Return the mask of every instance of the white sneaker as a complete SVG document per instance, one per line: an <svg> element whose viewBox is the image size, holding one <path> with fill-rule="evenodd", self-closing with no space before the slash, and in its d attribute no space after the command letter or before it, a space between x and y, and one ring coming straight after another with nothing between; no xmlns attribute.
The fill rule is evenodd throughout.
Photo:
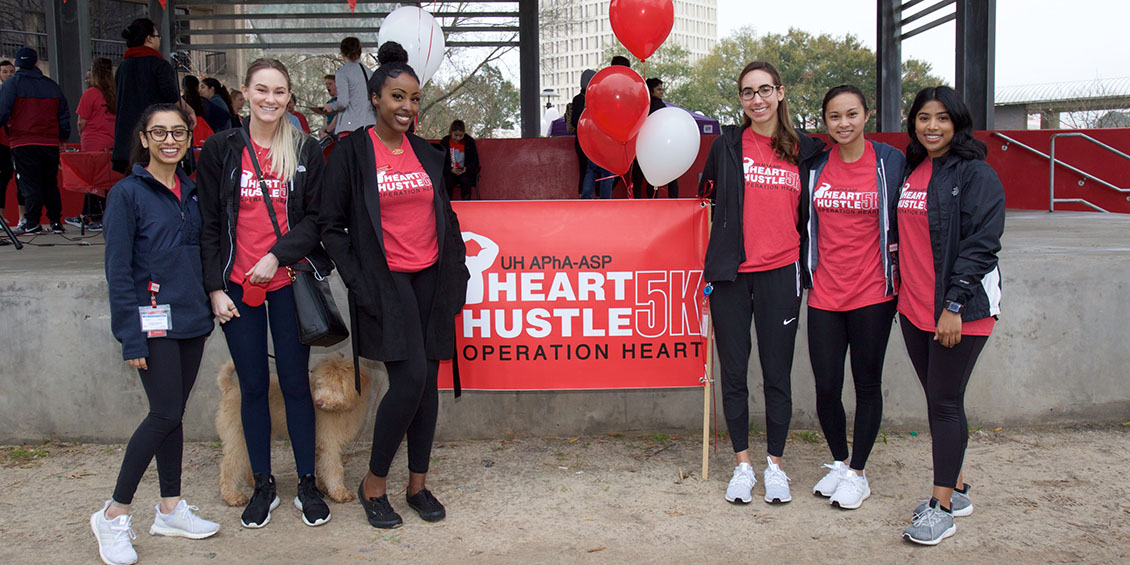
<svg viewBox="0 0 1130 565"><path fill-rule="evenodd" d="M136 563L138 556L132 545L131 541L137 537L131 526L131 516L127 514L111 519L106 518L105 512L112 502L108 499L100 510L91 515L90 522L91 528L99 544L99 555L103 563L107 565L127 565Z"/></svg>
<svg viewBox="0 0 1130 565"><path fill-rule="evenodd" d="M831 470L813 487L813 493L820 496L829 497L835 492L841 481L844 477L844 474L850 472L849 466L840 461L836 461L832 464L824 464L823 466Z"/></svg>
<svg viewBox="0 0 1130 565"><path fill-rule="evenodd" d="M867 499L871 493L868 482L865 476L859 475L853 471L849 470L840 482L838 487L831 497L830 504L840 507L842 509L854 509L859 508L863 501Z"/></svg>
<svg viewBox="0 0 1130 565"><path fill-rule="evenodd" d="M752 490L757 481L752 467L747 463L742 462L737 466L727 488L726 495L726 500L730 502L735 502L748 503L752 501Z"/></svg>
<svg viewBox="0 0 1130 565"><path fill-rule="evenodd" d="M221 529L219 524L199 517L194 513L199 507L189 505L182 499L178 503L173 512L169 514L163 514L160 509L160 505L157 505L153 524L149 530L150 535L157 535L188 538L193 539L204 539L217 533Z"/></svg>
<svg viewBox="0 0 1130 565"><path fill-rule="evenodd" d="M791 501L791 495L789 485L790 480L784 471L767 456L767 466L763 474L766 492L764 498L767 503L786 503Z"/></svg>

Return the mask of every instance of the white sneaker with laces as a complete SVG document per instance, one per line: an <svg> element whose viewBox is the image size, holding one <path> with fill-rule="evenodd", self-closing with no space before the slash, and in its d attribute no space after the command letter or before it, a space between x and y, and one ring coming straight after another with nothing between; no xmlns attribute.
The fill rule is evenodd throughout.
<svg viewBox="0 0 1130 565"><path fill-rule="evenodd" d="M752 490L757 481L752 466L747 463L741 462L735 469L726 491L726 500L730 502L735 502L748 503L752 501Z"/></svg>
<svg viewBox="0 0 1130 565"><path fill-rule="evenodd" d="M862 476L849 469L830 500L830 504L837 506L842 509L856 509L860 507L863 501L867 499L871 493L868 482L865 475Z"/></svg>
<svg viewBox="0 0 1130 565"><path fill-rule="evenodd" d="M160 509L160 505L157 505L153 524L149 530L150 535L181 537L192 539L204 539L217 533L221 529L219 524L199 517L195 513L199 507L188 505L186 501L181 499L171 514L163 514Z"/></svg>
<svg viewBox="0 0 1130 565"><path fill-rule="evenodd" d="M106 517L105 512L112 502L108 499L100 510L91 515L90 522L91 528L99 544L99 555L103 563L107 565L129 565L137 562L138 557L131 540L135 539L136 535L131 526L131 515L125 514L111 520Z"/></svg>
<svg viewBox="0 0 1130 565"><path fill-rule="evenodd" d="M813 487L813 493L820 496L829 497L833 495L840 483L846 473L850 472L849 466L839 460L831 464L824 464L823 466L831 470Z"/></svg>
<svg viewBox="0 0 1130 565"><path fill-rule="evenodd" d="M790 480L784 471L767 456L767 466L763 474L766 492L764 498L767 503L786 503L791 501L791 495L789 485Z"/></svg>

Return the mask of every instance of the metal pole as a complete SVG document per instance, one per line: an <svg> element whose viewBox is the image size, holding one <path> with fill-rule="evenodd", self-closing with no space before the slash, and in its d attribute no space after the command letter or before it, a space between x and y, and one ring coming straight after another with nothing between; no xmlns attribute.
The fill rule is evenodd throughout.
<svg viewBox="0 0 1130 565"><path fill-rule="evenodd" d="M175 27L174 16L175 10L173 0L166 0L164 8L158 0L148 0L149 17L156 25L157 30L161 37L160 49L159 50L162 56L168 60L173 49L175 41Z"/></svg>
<svg viewBox="0 0 1130 565"><path fill-rule="evenodd" d="M71 114L71 133L68 141L76 143L79 139L79 133L75 123L75 111L85 87L85 74L91 64L90 36L89 0L72 0L66 3L56 0L47 4L45 11L47 34L47 52L40 55L48 60L50 75L60 86L67 101Z"/></svg>
<svg viewBox="0 0 1130 565"><path fill-rule="evenodd" d="M958 0L956 15L956 89L962 96L972 115L974 128L978 130L992 129L994 125L995 28L996 0Z"/></svg>
<svg viewBox="0 0 1130 565"><path fill-rule="evenodd" d="M878 130L882 132L895 132L901 130L901 94L901 38L902 29L900 21L901 13L900 0L877 0L878 19L877 28L877 70L876 95Z"/></svg>
<svg viewBox="0 0 1130 565"><path fill-rule="evenodd" d="M539 57L538 0L519 0L520 101L521 115L521 137L540 137L540 92Z"/></svg>

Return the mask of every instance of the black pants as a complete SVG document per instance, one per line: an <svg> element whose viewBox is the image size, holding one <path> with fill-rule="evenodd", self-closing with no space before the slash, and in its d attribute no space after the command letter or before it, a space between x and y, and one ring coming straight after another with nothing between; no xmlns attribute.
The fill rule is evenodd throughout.
<svg viewBox="0 0 1130 565"><path fill-rule="evenodd" d="M133 434L127 446L112 499L122 505L130 505L138 485L150 462L156 457L161 497L176 497L181 495L181 475L183 444L182 417L201 362L206 336L188 339L150 338L148 342L147 370L139 370L140 380L150 403L150 411Z"/></svg>
<svg viewBox="0 0 1130 565"><path fill-rule="evenodd" d="M0 208L4 208L6 201L7 187L14 174L14 169L11 151L10 147L6 145L0 145ZM17 187L16 194L18 205L24 205L24 199Z"/></svg>
<svg viewBox="0 0 1130 565"><path fill-rule="evenodd" d="M101 222L104 213L106 202L106 198L92 193L85 193L82 211L82 215L86 217L91 221Z"/></svg>
<svg viewBox="0 0 1130 565"><path fill-rule="evenodd" d="M799 264L793 264L770 271L738 274L734 282L714 282L709 303L719 355L724 412L734 451L739 452L748 449L749 408L749 393L747 379L749 357L751 352L751 319L756 331L759 358L762 370L766 418L767 448L769 455L782 457L791 418L791 373L800 304Z"/></svg>
<svg viewBox="0 0 1130 565"><path fill-rule="evenodd" d="M809 355L815 379L817 414L828 445L835 460L843 461L849 458L845 412L842 401L846 352L851 348L851 366L856 398L856 407L853 437L853 451L850 455L852 469L864 470L881 424L883 404L882 395L882 369L897 301L889 300L884 302L848 311L830 311L808 307L808 339Z"/></svg>
<svg viewBox="0 0 1130 565"><path fill-rule="evenodd" d="M405 321L407 326L408 356L406 360L385 362L389 378L389 387L378 408L374 426L370 465L370 472L379 477L387 477L393 459L402 440L407 436L408 466L412 473L424 473L428 471L438 411L438 361L427 358L425 350L426 321L429 317L437 281L437 267L433 266L416 273L392 273L401 302L410 314Z"/></svg>
<svg viewBox="0 0 1130 565"><path fill-rule="evenodd" d="M465 172L461 175L455 175L445 170L444 177L444 181L448 192L449 200L454 200L454 191L456 186L460 187L460 200L470 200L472 195L472 190L475 180L469 171Z"/></svg>
<svg viewBox="0 0 1130 565"><path fill-rule="evenodd" d="M655 197L657 187L647 184L645 177L637 161L634 161L632 166L633 198L642 198L645 186L646 188L646 197L651 199ZM678 198L679 192L678 183L677 179L670 182L667 186L668 198Z"/></svg>
<svg viewBox="0 0 1130 565"><path fill-rule="evenodd" d="M11 148L19 188L25 200L25 219L27 224L31 226L39 225L45 207L48 220L53 223L62 221L61 200L58 184L58 172L60 161L59 146L24 146Z"/></svg>
<svg viewBox="0 0 1130 565"><path fill-rule="evenodd" d="M987 342L988 337L963 335L959 344L947 349L934 340L934 333L923 331L914 326L905 316L900 314L899 318L908 353L926 395L931 438L934 475L934 486L946 488L955 488L962 466L968 439L968 427L964 406L964 396L969 379L978 357Z"/></svg>

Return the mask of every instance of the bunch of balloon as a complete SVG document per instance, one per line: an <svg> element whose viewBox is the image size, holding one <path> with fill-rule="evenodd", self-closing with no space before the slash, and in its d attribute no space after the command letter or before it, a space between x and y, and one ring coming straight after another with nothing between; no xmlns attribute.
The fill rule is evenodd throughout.
<svg viewBox="0 0 1130 565"><path fill-rule="evenodd" d="M378 44L382 45L390 40L400 44L408 54L409 59L408 63L420 78L421 87L427 83L437 71L444 59L445 41L443 31L441 27L431 14L416 6L403 6L389 13L382 22L378 34Z"/></svg>

